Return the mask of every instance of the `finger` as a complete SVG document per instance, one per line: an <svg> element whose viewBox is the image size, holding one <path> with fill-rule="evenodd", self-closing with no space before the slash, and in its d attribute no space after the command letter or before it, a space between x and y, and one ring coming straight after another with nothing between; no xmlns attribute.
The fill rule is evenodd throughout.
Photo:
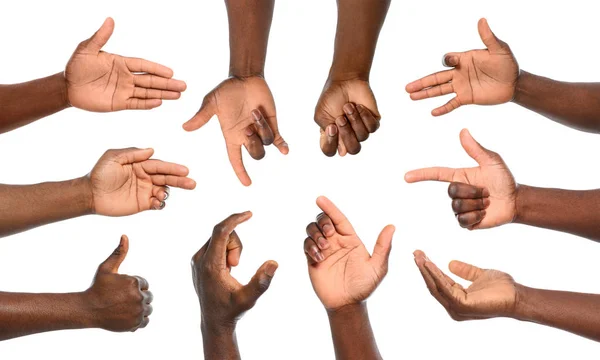
<svg viewBox="0 0 600 360"><path fill-rule="evenodd" d="M320 213L317 217L316 220L318 226L322 233L323 234L327 237L331 237L331 236L335 235L335 228L331 219L328 215L324 213Z"/></svg>
<svg viewBox="0 0 600 360"><path fill-rule="evenodd" d="M364 106L360 104L356 106L356 107L365 126L370 133L375 133L373 132L377 131L380 126L380 122L369 109Z"/></svg>
<svg viewBox="0 0 600 360"><path fill-rule="evenodd" d="M325 258L323 254L319 249L317 245L314 241L314 240L309 237L310 238L306 238L303 245L305 254L307 255L307 259L309 260L309 264L312 264L321 262L326 259Z"/></svg>
<svg viewBox="0 0 600 360"><path fill-rule="evenodd" d="M126 100L126 109L131 110L148 110L153 109L162 105L162 99L146 99L130 98Z"/></svg>
<svg viewBox="0 0 600 360"><path fill-rule="evenodd" d="M432 278L438 290L449 302L452 302L460 295L456 293L457 289L452 287L452 283L448 281L448 279L442 271L433 263L427 260L424 265L428 271Z"/></svg>
<svg viewBox="0 0 600 360"><path fill-rule="evenodd" d="M347 152L353 155L357 154L361 151L361 146L352 127L349 123L345 116L342 115L335 119L341 141L345 146Z"/></svg>
<svg viewBox="0 0 600 360"><path fill-rule="evenodd" d="M265 151L263 143L261 139L257 134L254 129L254 125L249 125L245 130L246 142L245 140L244 145L251 157L256 160L261 160L265 155Z"/></svg>
<svg viewBox="0 0 600 360"><path fill-rule="evenodd" d="M325 131L321 130L320 129L321 135L320 143L322 151L326 156L330 157L334 156L337 152L338 146L338 129L335 124L331 124L327 126Z"/></svg>
<svg viewBox="0 0 600 360"><path fill-rule="evenodd" d="M231 236L236 227L242 223L247 221L252 217L252 213L248 211L231 215L227 218L215 226L205 255L214 262L219 264L226 261L226 255L229 242L231 241L240 240L237 236L233 237Z"/></svg>
<svg viewBox="0 0 600 360"><path fill-rule="evenodd" d="M247 285L243 287L239 292L235 293L235 301L245 309L249 309L253 307L258 299L267 291L278 267L277 261L267 261L260 267Z"/></svg>
<svg viewBox="0 0 600 360"><path fill-rule="evenodd" d="M414 170L409 172L405 174L405 182L412 183L424 181L434 181L451 182L453 178L454 174L456 170L451 168L439 167L433 167L429 168L426 168Z"/></svg>
<svg viewBox="0 0 600 360"><path fill-rule="evenodd" d="M139 87L135 87L132 98L145 99L156 99L175 100L180 98L181 94L180 92L161 90L151 89Z"/></svg>
<svg viewBox="0 0 600 360"><path fill-rule="evenodd" d="M427 76L408 84L406 88L407 93L412 93L423 90L423 89L446 83L452 80L453 76L453 70L445 70L447 71L438 72Z"/></svg>
<svg viewBox="0 0 600 360"><path fill-rule="evenodd" d="M319 228L315 222L311 223L307 226L306 231L307 235L311 238L318 247L323 250L329 248L329 243L324 235Z"/></svg>
<svg viewBox="0 0 600 360"><path fill-rule="evenodd" d="M154 150L151 148L142 149L136 148L128 148L126 149L118 149L108 150L106 153L107 156L115 161L121 165L124 165L136 163L148 160L154 153Z"/></svg>
<svg viewBox="0 0 600 360"><path fill-rule="evenodd" d="M271 145L274 140L274 136L272 131L269 125L262 114L257 108L252 111L252 116L254 120L258 135L261 140L263 145Z"/></svg>
<svg viewBox="0 0 600 360"><path fill-rule="evenodd" d="M99 267L98 271L102 272L113 273L117 273L121 264L125 259L127 255L129 247L129 240L126 235L122 235L120 241L119 245L113 252Z"/></svg>
<svg viewBox="0 0 600 360"><path fill-rule="evenodd" d="M183 177L171 175L158 174L156 175L151 175L151 180L153 185L160 186L167 186L179 188L189 190L193 190L196 186L196 182L192 179L187 177Z"/></svg>
<svg viewBox="0 0 600 360"><path fill-rule="evenodd" d="M194 116L194 117L182 125L185 131L193 131L198 129L205 125L215 114L215 110L213 102L214 97L211 93L204 98L201 106L198 112Z"/></svg>
<svg viewBox="0 0 600 360"><path fill-rule="evenodd" d="M234 230L230 235L230 239L227 245L227 254L226 258L228 267L234 267L238 265L240 260L243 247L241 240Z"/></svg>
<svg viewBox="0 0 600 360"><path fill-rule="evenodd" d="M242 158L241 147L234 145L227 145L227 149L229 160L237 177L244 186L250 186L252 182L244 166Z"/></svg>
<svg viewBox="0 0 600 360"><path fill-rule="evenodd" d="M463 129L460 134L460 138L461 144L464 149L470 157L474 159L479 165L491 165L496 164L501 160L497 154L487 149L482 146L475 140L467 129Z"/></svg>
<svg viewBox="0 0 600 360"><path fill-rule="evenodd" d="M461 53L448 53L443 56L442 61L443 66L448 67L455 67L459 65Z"/></svg>
<svg viewBox="0 0 600 360"><path fill-rule="evenodd" d="M489 51L493 53L501 51L503 49L503 45L499 39L495 35L492 31L486 19L483 18L478 21L478 30L480 37L482 41L488 49Z"/></svg>
<svg viewBox="0 0 600 360"><path fill-rule="evenodd" d="M432 276L426 268L425 264L427 261L426 254L419 250L414 252L414 256L415 262L422 276L431 295L449 312L449 305L448 300L443 297L438 290L434 280Z"/></svg>
<svg viewBox="0 0 600 360"><path fill-rule="evenodd" d="M465 213L458 214L457 217L457 222L458 220L460 226L464 228L468 228L472 226L481 222L485 216L486 212L485 210L479 210L477 211L473 211Z"/></svg>
<svg viewBox="0 0 600 360"><path fill-rule="evenodd" d="M152 306L148 304L149 305L145 305L143 309L143 315L146 319L147 318L153 313L153 308Z"/></svg>
<svg viewBox="0 0 600 360"><path fill-rule="evenodd" d="M373 264L379 271L380 276L387 273L388 267L389 256L391 252L393 235L395 231L395 227L393 225L389 225L384 228L380 234L374 247L373 253L370 260Z"/></svg>
<svg viewBox="0 0 600 360"><path fill-rule="evenodd" d="M104 22L97 32L85 42L85 49L90 52L96 54L103 48L113 34L115 24L113 19L109 17Z"/></svg>
<svg viewBox="0 0 600 360"><path fill-rule="evenodd" d="M140 276L133 276L137 281L138 282L138 286L140 290L145 291L149 289L149 285L148 281L144 278Z"/></svg>
<svg viewBox="0 0 600 360"><path fill-rule="evenodd" d="M143 170L147 173L153 175L160 174L164 175L187 176L189 173L189 169L185 166L179 164L161 161L162 160L151 159L153 160L148 160L141 163Z"/></svg>
<svg viewBox="0 0 600 360"><path fill-rule="evenodd" d="M147 327L147 324L148 326L150 320L149 317L144 317L141 323L137 328L133 330L134 332L138 329Z"/></svg>
<svg viewBox="0 0 600 360"><path fill-rule="evenodd" d="M453 83L446 83L441 85L436 86L417 92L411 93L409 97L413 100L419 100L436 97L443 96L454 92Z"/></svg>
<svg viewBox="0 0 600 360"><path fill-rule="evenodd" d="M454 98L444 105L433 110L432 113L433 116L441 116L449 113L460 107L461 105L460 100L459 102L458 97L454 97Z"/></svg>
<svg viewBox="0 0 600 360"><path fill-rule="evenodd" d="M186 83L184 81L162 77L155 75L150 74L148 75L136 75L133 77L134 85L143 88L161 90L175 92L179 93L185 91L187 87Z"/></svg>
<svg viewBox="0 0 600 360"><path fill-rule="evenodd" d="M479 277L483 275L484 272L485 271L475 266L459 261L454 260L450 262L449 266L449 270L454 274L465 280L471 281L472 282L476 281Z"/></svg>
<svg viewBox="0 0 600 360"><path fill-rule="evenodd" d="M465 199L457 198L452 200L452 208L455 214L459 214L471 212L479 210L483 210L487 208L490 204L489 198L471 199Z"/></svg>
<svg viewBox="0 0 600 360"><path fill-rule="evenodd" d="M468 184L460 183L456 182L452 182L448 188L448 193L451 198L456 199L454 198L471 199L476 199L485 198L490 196L489 192L486 188L482 188Z"/></svg>
<svg viewBox="0 0 600 360"><path fill-rule="evenodd" d="M144 303L149 305L150 304L153 302L154 296L152 292L148 290L144 291L142 291L142 295L144 300Z"/></svg>
<svg viewBox="0 0 600 360"><path fill-rule="evenodd" d="M362 142L368 139L369 135L369 132L364 124L360 115L354 104L348 103L343 106L343 110L346 115L346 117L349 121L355 134L358 141Z"/></svg>
<svg viewBox="0 0 600 360"><path fill-rule="evenodd" d="M350 222L338 208L327 198L323 196L317 197L317 204L320 209L330 218L333 223L335 228L340 234L345 235L349 235L355 233L353 228Z"/></svg>
<svg viewBox="0 0 600 360"><path fill-rule="evenodd" d="M153 197L149 199L150 203L149 208L153 210L163 210L166 206L166 202L163 200L161 200L157 199L159 198Z"/></svg>
<svg viewBox="0 0 600 360"><path fill-rule="evenodd" d="M342 157L346 156L348 152L346 147L343 141L338 139L338 149L337 150L339 155ZM338 129L338 137L339 139L339 127ZM337 125L336 126L337 128Z"/></svg>
<svg viewBox="0 0 600 360"><path fill-rule="evenodd" d="M154 62L139 58L125 58L126 65L131 72L140 73L144 73L156 75L160 77L169 79L173 77L173 70L163 65ZM149 86L143 86L146 87L151 87Z"/></svg>

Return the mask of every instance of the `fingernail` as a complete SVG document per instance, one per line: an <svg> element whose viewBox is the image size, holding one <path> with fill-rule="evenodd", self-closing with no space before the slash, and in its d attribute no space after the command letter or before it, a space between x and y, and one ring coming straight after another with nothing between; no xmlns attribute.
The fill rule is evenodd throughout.
<svg viewBox="0 0 600 360"><path fill-rule="evenodd" d="M442 62L443 66L448 67L449 67L449 66L446 61L446 55L443 55Z"/></svg>
<svg viewBox="0 0 600 360"><path fill-rule="evenodd" d="M247 127L245 131L246 136L251 136L255 133L254 132L251 127Z"/></svg>
<svg viewBox="0 0 600 360"><path fill-rule="evenodd" d="M356 106L358 111L359 111L359 112L364 110L364 106L359 104L359 105Z"/></svg>
<svg viewBox="0 0 600 360"><path fill-rule="evenodd" d="M272 263L268 263L265 269L266 276L267 274L269 277L273 277L277 269L277 266L274 264Z"/></svg>
<svg viewBox="0 0 600 360"><path fill-rule="evenodd" d="M323 230L325 234L325 235L330 234L333 229L332 229L331 225L327 225L329 224L323 226Z"/></svg>
<svg viewBox="0 0 600 360"><path fill-rule="evenodd" d="M257 123L260 123L261 115L257 110L253 110L252 113L252 115L254 119Z"/></svg>
<svg viewBox="0 0 600 360"><path fill-rule="evenodd" d="M159 206L159 210L161 210L165 207L166 203L163 201L162 200Z"/></svg>
<svg viewBox="0 0 600 360"><path fill-rule="evenodd" d="M289 148L288 144L286 143L288 142L283 142L282 145L284 147Z"/></svg>
<svg viewBox="0 0 600 360"><path fill-rule="evenodd" d="M333 137L337 134L338 130L336 126L332 124L327 127L327 132L328 136Z"/></svg>
<svg viewBox="0 0 600 360"><path fill-rule="evenodd" d="M328 248L329 246L329 244L327 240L323 237L319 237L319 239L317 241L319 247L323 250Z"/></svg>
<svg viewBox="0 0 600 360"><path fill-rule="evenodd" d="M315 245L311 247L311 251L313 254L313 258L318 262L320 262L324 260L324 256L322 254Z"/></svg>
<svg viewBox="0 0 600 360"><path fill-rule="evenodd" d="M165 191L163 201L166 201L168 198L169 197L169 193Z"/></svg>
<svg viewBox="0 0 600 360"><path fill-rule="evenodd" d="M339 127L343 127L346 126L347 122L347 120L345 116L341 116L337 118L336 118L335 122Z"/></svg>
<svg viewBox="0 0 600 360"><path fill-rule="evenodd" d="M353 105L348 103L343 106L343 109L346 114L351 115L354 113L354 107Z"/></svg>

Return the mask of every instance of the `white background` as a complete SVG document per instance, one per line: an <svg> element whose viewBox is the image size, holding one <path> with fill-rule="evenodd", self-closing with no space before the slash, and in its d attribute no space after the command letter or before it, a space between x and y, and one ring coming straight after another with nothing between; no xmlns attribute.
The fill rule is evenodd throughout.
<svg viewBox="0 0 600 360"><path fill-rule="evenodd" d="M130 254L121 271L146 277L156 298L149 327L134 334L116 334L98 330L58 332L32 336L0 343L0 357L7 359L61 358L65 359L202 358L199 308L190 277L189 259L208 238L213 225L235 211L252 210L255 218L238 229L246 248L234 275L244 283L266 259L276 259L281 266L268 292L237 326L240 349L245 359L332 359L333 354L326 314L310 286L302 246L306 226L319 211L313 202L320 193L329 196L345 212L370 250L383 226L392 222L397 228L388 276L368 303L371 319L381 352L388 359L437 358L485 359L526 358L594 358L596 343L557 330L507 319L455 323L429 294L413 262L412 250L422 249L444 269L452 258L508 272L525 285L543 288L599 293L600 245L570 235L516 225L470 233L456 225L444 183L406 184L402 177L407 170L431 165L470 166L475 163L463 152L457 135L464 126L485 146L502 154L520 184L587 190L598 186L598 137L563 127L513 104L494 107L464 107L442 118L431 118L430 110L449 99L412 102L403 90L406 83L440 69L443 53L482 47L476 28L479 17L486 16L497 35L511 45L523 69L559 80L598 81L597 19L594 5L588 1L518 1L393 1L380 38L371 78L383 118L380 130L368 140L359 156L329 159L322 155L312 114L330 65L336 21L335 0L277 1L269 45L266 74L277 103L280 129L291 148L286 158L270 147L264 160L257 162L244 155L254 185L244 189L231 170L216 117L201 130L186 134L180 126L196 112L204 95L227 76L229 55L226 11L223 1L32 1L3 1L0 16L0 83L11 84L61 72L77 44L91 35L108 15L115 18L116 30L105 51L153 60L174 68L175 77L187 81L188 89L180 99L152 111L97 114L71 109L0 137L0 183L23 184L69 179L86 174L106 149L133 146L155 148L157 158L186 164L199 185L193 192L174 190L165 210L116 219L91 216L55 224L0 240L0 287L3 291L64 292L86 290L99 263L112 252L123 232L131 238Z"/></svg>

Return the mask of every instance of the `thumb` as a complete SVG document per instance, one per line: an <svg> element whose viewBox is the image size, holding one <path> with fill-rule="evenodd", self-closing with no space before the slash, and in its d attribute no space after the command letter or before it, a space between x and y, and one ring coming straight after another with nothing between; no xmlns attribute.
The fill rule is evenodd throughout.
<svg viewBox="0 0 600 360"><path fill-rule="evenodd" d="M492 53L500 51L503 47L502 43L495 35L492 31L486 19L483 18L478 21L478 30L480 37L482 41L488 49Z"/></svg>
<svg viewBox="0 0 600 360"><path fill-rule="evenodd" d="M238 294L238 303L246 309L249 309L253 307L258 299L267 291L270 285L278 266L277 262L271 260L266 262L260 267L247 285L242 288Z"/></svg>
<svg viewBox="0 0 600 360"><path fill-rule="evenodd" d="M109 17L105 20L103 24L100 28L86 43L86 49L91 52L95 53L99 53L102 48L108 41L113 33L115 24L113 19Z"/></svg>
<svg viewBox="0 0 600 360"><path fill-rule="evenodd" d="M201 106L199 110L194 117L183 124L184 130L189 131L193 131L198 129L202 127L215 115L215 111L213 101L214 95L211 93L204 98Z"/></svg>
<svg viewBox="0 0 600 360"><path fill-rule="evenodd" d="M124 149L113 149L106 152L105 157L118 163L121 165L131 164L140 162L145 161L151 158L155 151L151 148L142 149L136 148L126 148Z"/></svg>
<svg viewBox="0 0 600 360"><path fill-rule="evenodd" d="M117 273L121 264L125 259L127 255L129 247L129 241L127 235L122 235L119 245L114 251L99 267L99 272L113 273Z"/></svg>
<svg viewBox="0 0 600 360"><path fill-rule="evenodd" d="M372 264L379 269L383 270L382 274L387 274L389 256L391 251L392 246L392 242L393 236L395 232L395 227L392 225L387 225L381 232L378 238L374 248L372 256L370 261L374 263Z"/></svg>
<svg viewBox="0 0 600 360"><path fill-rule="evenodd" d="M450 262L449 266L449 270L454 274L465 280L473 282L483 274L483 270L473 265L454 260L455 261Z"/></svg>
<svg viewBox="0 0 600 360"><path fill-rule="evenodd" d="M474 159L479 165L489 165L497 162L496 158L497 154L487 149L482 146L475 140L467 129L463 129L460 134L460 138L461 144L464 149L470 157Z"/></svg>

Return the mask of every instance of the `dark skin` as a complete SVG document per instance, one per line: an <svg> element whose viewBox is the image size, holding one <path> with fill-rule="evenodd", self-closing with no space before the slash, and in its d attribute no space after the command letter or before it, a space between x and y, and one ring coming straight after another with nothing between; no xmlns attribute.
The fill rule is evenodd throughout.
<svg viewBox="0 0 600 360"><path fill-rule="evenodd" d="M361 149L361 143L379 128L380 116L375 98L369 84L370 72L380 31L384 23L391 0L338 0L338 19L335 43L334 57L329 75L315 110L314 120L320 127L321 136L320 145L324 154L331 157L338 153L343 157L346 153L357 154Z"/></svg>
<svg viewBox="0 0 600 360"><path fill-rule="evenodd" d="M182 126L187 131L194 131L205 125L215 114L218 118L225 140L228 156L233 169L241 183L245 186L251 185L251 180L243 164L241 147L244 146L253 159L260 160L266 155L265 147L272 144L284 155L289 152L289 147L279 133L275 103L271 92L265 80L264 71L268 40L273 14L274 0L225 0L229 22L230 54L230 76L205 96L200 109L194 117Z"/></svg>
<svg viewBox="0 0 600 360"><path fill-rule="evenodd" d="M490 28L486 19L480 19L478 26L478 32L487 49L444 54L444 65L453 69L432 74L407 85L406 89L412 100L420 100L455 93L455 97L446 104L432 111L432 116L442 116L464 105L474 104L481 105L496 105L506 103L511 101L561 124L586 132L600 133L600 83L573 83L557 81L532 74L520 69L516 59L508 44L497 38Z"/></svg>
<svg viewBox="0 0 600 360"><path fill-rule="evenodd" d="M211 238L192 258L192 273L194 285L199 299L201 310L201 327L203 336L204 352L205 359L225 359L229 360L240 359L236 335L236 325L245 312L253 308L257 301L268 289L278 266L276 262L271 260L266 262L260 267L247 285L243 285L231 276L231 269L239 264L241 254L243 246L240 239L235 230L237 226L246 221L253 215L249 211L239 214L234 214L215 226Z"/></svg>
<svg viewBox="0 0 600 360"><path fill-rule="evenodd" d="M446 310L455 321L477 320L502 317L526 321L561 329L595 341L600 341L600 295L535 289L518 284L510 275L496 270L486 270L458 261L452 261L449 265L450 272L472 284L466 289L445 274L418 249L414 254L416 263L431 294Z"/></svg>
<svg viewBox="0 0 600 360"><path fill-rule="evenodd" d="M405 176L405 180L410 183L425 181L436 181L449 182L448 193L452 199L452 209L460 226L469 230L491 228L510 223L518 223L570 233L600 242L600 227L598 223L600 211L600 190L575 191L569 190L539 188L518 184L500 155L484 148L472 138L466 129L461 132L461 142L466 152L478 163L479 167L457 169L438 167L427 168L410 171Z"/></svg>
<svg viewBox="0 0 600 360"><path fill-rule="evenodd" d="M0 329L0 340L4 340L38 333L61 330L95 328L116 332L135 331L148 325L151 313L153 296L149 289L148 283L143 277L118 274L119 267L124 260L128 252L129 242L127 236L122 236L119 246L99 267L91 287L84 292L60 294L33 294L0 292L0 321L3 325Z"/></svg>
<svg viewBox="0 0 600 360"><path fill-rule="evenodd" d="M105 112L129 109L150 109L160 106L163 99L178 99L187 86L183 81L172 79L173 71L165 66L142 59L125 57L105 52L101 50L111 37L114 29L114 21L109 17L97 32L90 38L80 43L68 63L65 70L48 77L24 83L12 85L0 85L0 133L10 131L65 109L71 106L85 110L97 112Z"/></svg>
<svg viewBox="0 0 600 360"><path fill-rule="evenodd" d="M127 216L151 209L162 210L169 195L169 187L188 189L195 189L195 181L187 177L189 170L184 166L152 159L153 149L142 149L131 148L107 151L88 175L69 181L28 185L0 185L0 237L6 236L51 223L90 214L109 216Z"/></svg>
<svg viewBox="0 0 600 360"><path fill-rule="evenodd" d="M337 359L351 360L355 359L359 360L381 359L381 358L369 320L366 301L379 285L387 273L392 237L395 230L391 225L385 227L379 236L372 255L368 251L354 230L350 222L330 200L324 197L318 197L317 204L323 211L314 222L307 226L307 237L304 243L304 251L307 257L310 279L316 294L324 306L328 315Z"/></svg>

